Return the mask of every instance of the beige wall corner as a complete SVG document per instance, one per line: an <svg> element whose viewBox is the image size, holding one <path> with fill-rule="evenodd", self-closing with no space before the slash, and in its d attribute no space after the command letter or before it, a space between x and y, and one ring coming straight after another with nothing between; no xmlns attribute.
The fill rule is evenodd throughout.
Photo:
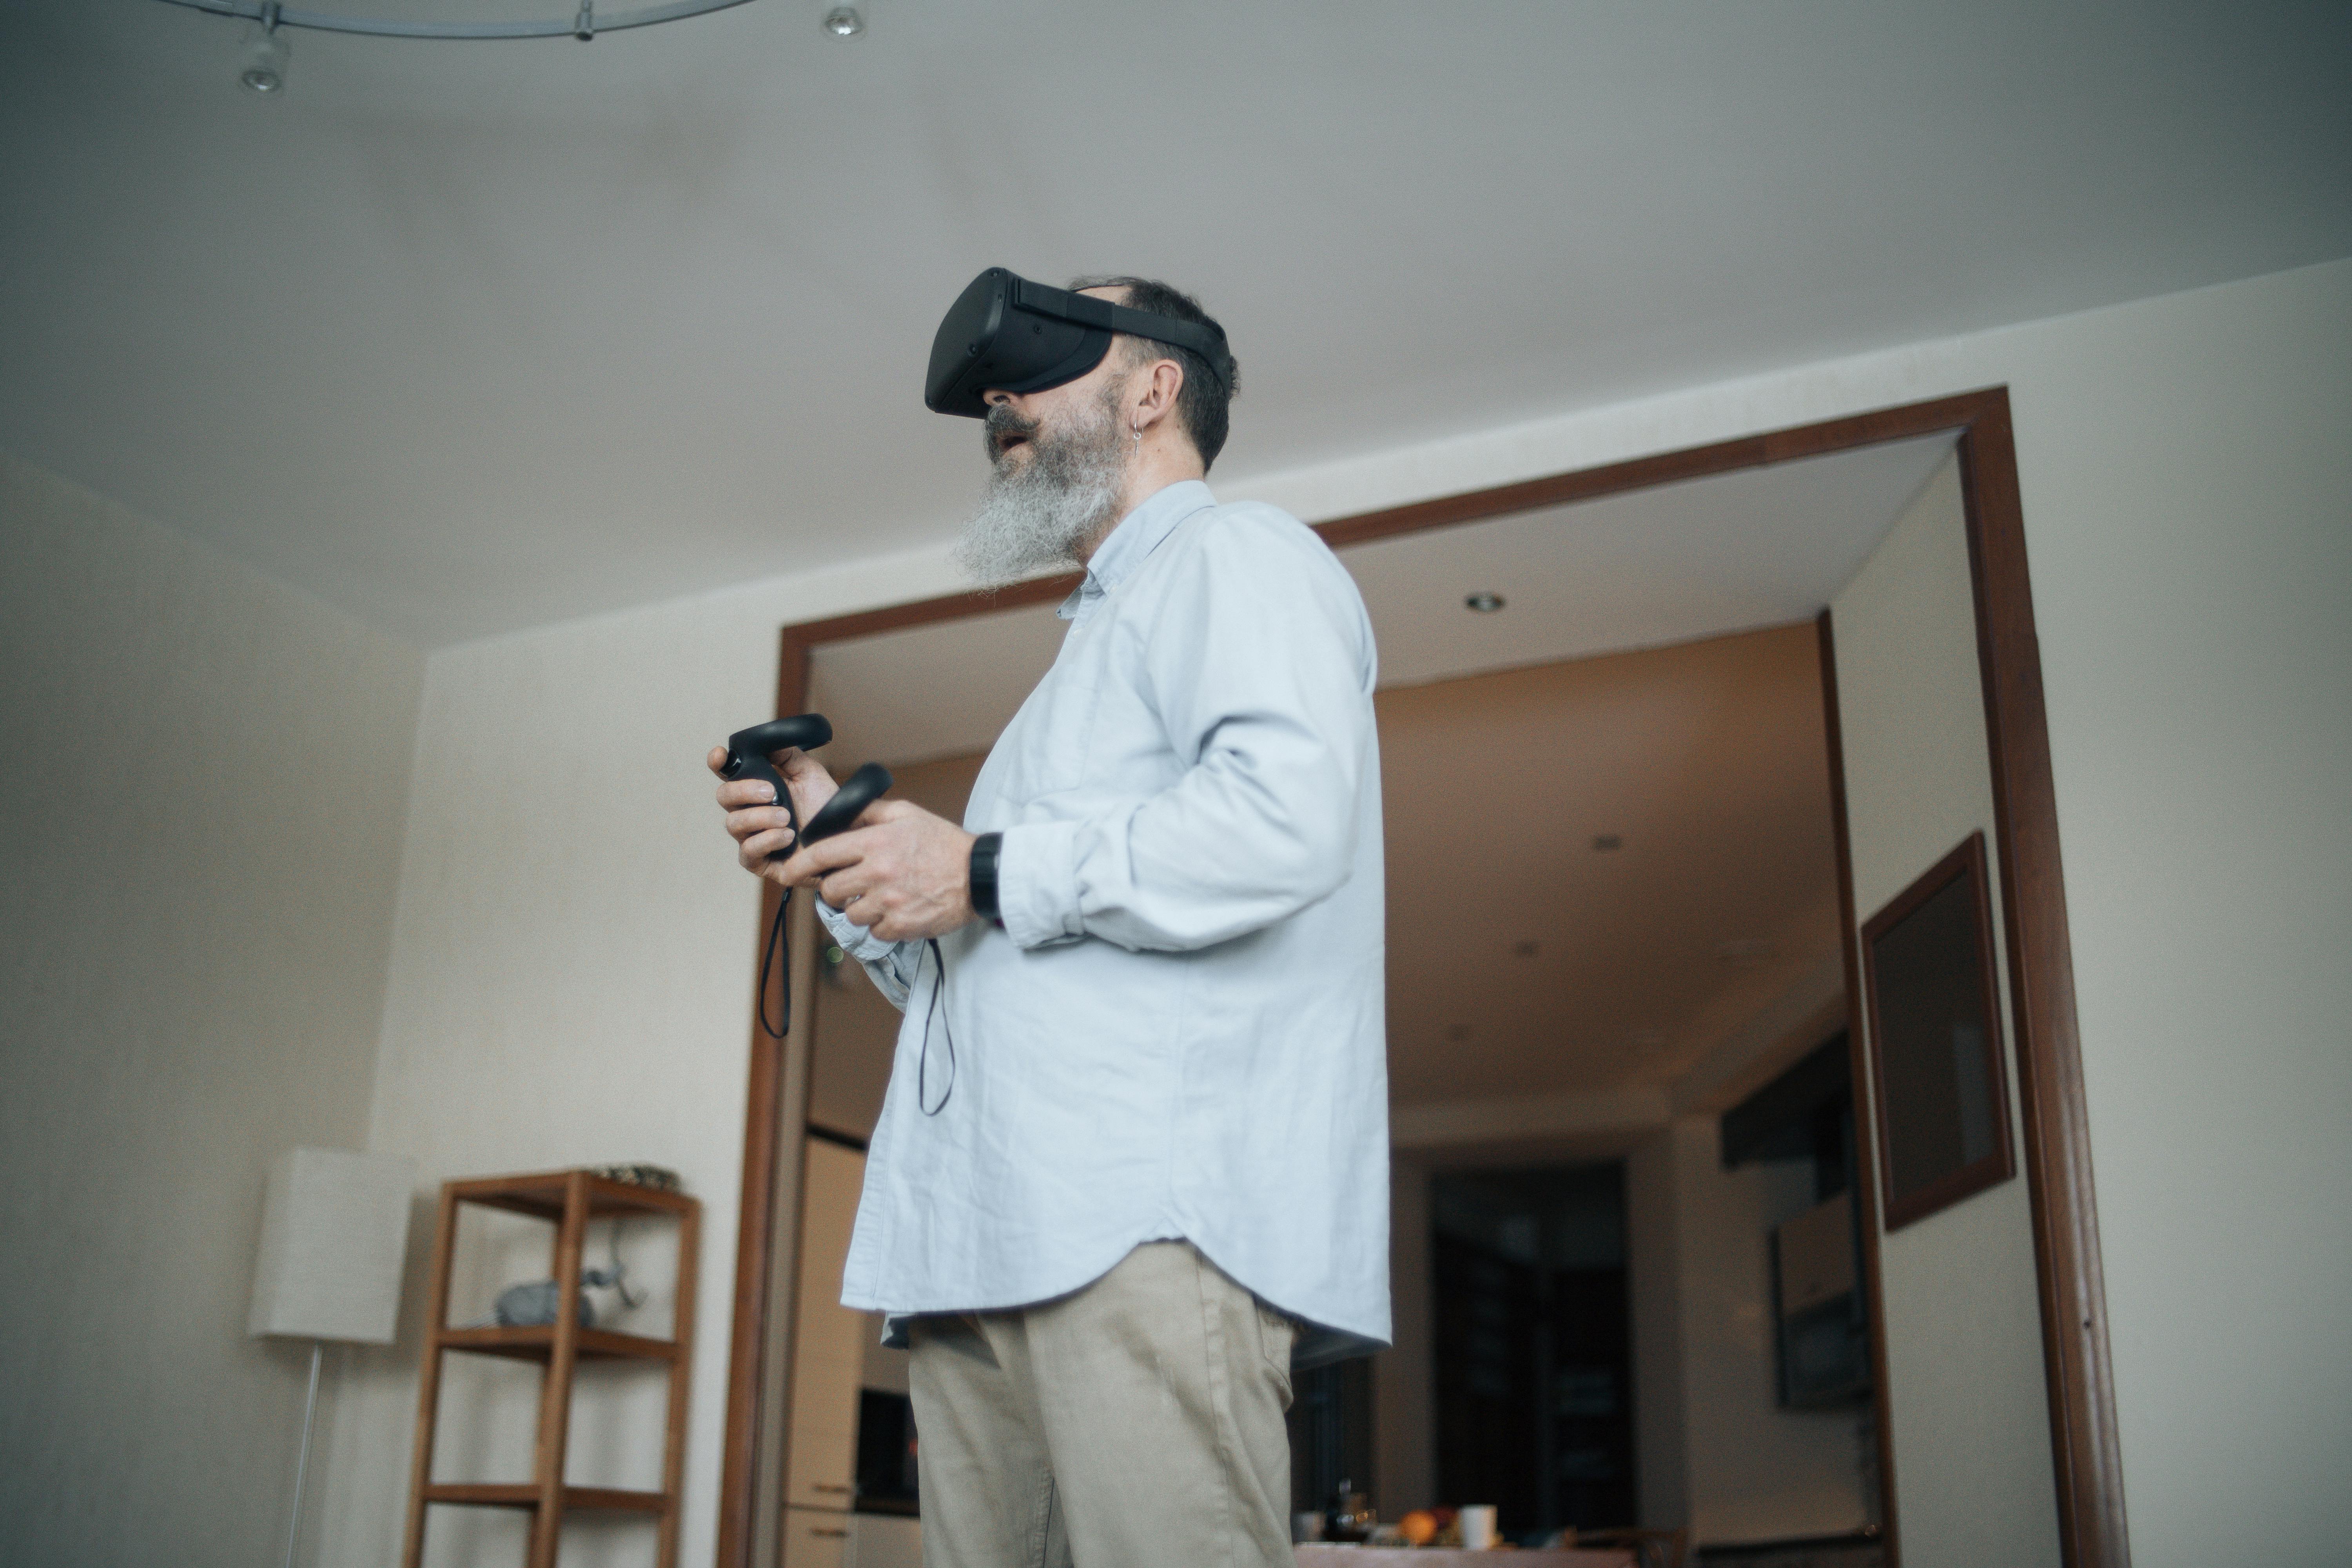
<svg viewBox="0 0 2352 1568"><path fill-rule="evenodd" d="M307 1344L246 1337L266 1176L271 1159L293 1145L357 1148L364 1142L423 663L415 650L39 468L0 456L0 823L1 1142L13 1175L0 1196L0 1248L23 1283L0 1370L0 1555L27 1563L274 1562L287 1528L308 1363Z"/></svg>

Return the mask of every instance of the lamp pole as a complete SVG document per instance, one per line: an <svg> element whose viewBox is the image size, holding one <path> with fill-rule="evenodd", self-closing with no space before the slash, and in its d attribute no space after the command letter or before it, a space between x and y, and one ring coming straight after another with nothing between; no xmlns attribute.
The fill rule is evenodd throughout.
<svg viewBox="0 0 2352 1568"><path fill-rule="evenodd" d="M313 1339L303 1426L296 1476L296 1484L283 1568L295 1568L297 1549L303 1511L307 1466L319 1390L323 1352L323 1340Z"/></svg>

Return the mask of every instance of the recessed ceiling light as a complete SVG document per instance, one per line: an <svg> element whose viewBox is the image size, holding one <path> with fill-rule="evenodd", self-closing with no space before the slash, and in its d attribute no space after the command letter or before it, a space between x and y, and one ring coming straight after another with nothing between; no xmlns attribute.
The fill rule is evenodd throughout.
<svg viewBox="0 0 2352 1568"><path fill-rule="evenodd" d="M1479 591L1468 595L1464 601L1466 607L1475 613L1488 614L1499 611L1505 607L1507 602L1500 595L1488 591Z"/></svg>
<svg viewBox="0 0 2352 1568"><path fill-rule="evenodd" d="M1623 847L1623 838L1618 834L1602 834L1592 837L1591 847L1593 851L1602 853L1618 851Z"/></svg>
<svg viewBox="0 0 2352 1568"><path fill-rule="evenodd" d="M824 15L822 25L826 32L836 37L846 38L857 36L864 31L865 24L859 11L853 5L840 5L833 8Z"/></svg>

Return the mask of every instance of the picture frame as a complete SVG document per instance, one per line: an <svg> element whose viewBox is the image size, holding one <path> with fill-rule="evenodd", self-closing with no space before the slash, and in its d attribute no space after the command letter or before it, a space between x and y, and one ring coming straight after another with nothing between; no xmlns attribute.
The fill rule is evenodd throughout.
<svg viewBox="0 0 2352 1568"><path fill-rule="evenodd" d="M1861 927L1861 952L1872 1097L1879 1128L1878 1178L1885 1230L1896 1231L2011 1179L2016 1174L1984 832L1978 830L1914 881Z"/></svg>

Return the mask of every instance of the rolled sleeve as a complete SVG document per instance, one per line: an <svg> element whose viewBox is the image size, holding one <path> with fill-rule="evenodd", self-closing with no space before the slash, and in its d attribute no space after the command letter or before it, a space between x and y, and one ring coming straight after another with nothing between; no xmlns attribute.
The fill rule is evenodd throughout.
<svg viewBox="0 0 2352 1568"><path fill-rule="evenodd" d="M1025 950L1085 935L1077 864L1080 824L1073 821L1055 821L1018 826L1003 830L998 862L998 916L1014 944Z"/></svg>
<svg viewBox="0 0 2352 1568"><path fill-rule="evenodd" d="M845 952L863 963L882 993L903 1010L910 991L918 943L893 943L874 936L868 928L861 926L813 894L817 917Z"/></svg>

